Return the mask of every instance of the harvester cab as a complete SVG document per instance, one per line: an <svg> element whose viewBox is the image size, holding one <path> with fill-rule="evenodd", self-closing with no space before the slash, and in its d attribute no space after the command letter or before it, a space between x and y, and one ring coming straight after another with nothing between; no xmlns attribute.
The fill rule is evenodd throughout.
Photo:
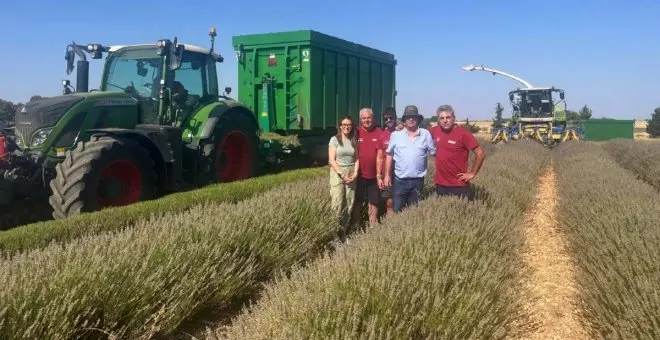
<svg viewBox="0 0 660 340"><path fill-rule="evenodd" d="M550 88L533 88L529 89L519 89L509 92L509 98L513 108L513 113L522 118L550 118L554 117L555 107L563 102L565 104L564 95L564 91L560 89ZM553 95L554 93L558 93L560 100L557 102Z"/></svg>
<svg viewBox="0 0 660 340"><path fill-rule="evenodd" d="M526 138L533 138L545 144L550 144L560 138L562 133L566 126L566 122L561 117L561 113L565 112L566 106L564 91L553 87L549 88L535 88L531 88L519 89L509 92L509 98L512 108L512 118L514 123L509 132L509 137L513 139Z"/></svg>
<svg viewBox="0 0 660 340"><path fill-rule="evenodd" d="M68 46L65 56L68 75L77 65L76 88L65 79L63 95L29 102L15 115L15 126L8 136L10 146L0 171L0 202L35 195L48 197L55 218L62 218L81 213L148 200L169 192L202 186L211 183L232 181L253 176L259 164L259 127L254 113L236 100L219 95L216 64L224 59L212 50L216 29L210 29L211 49L163 39L151 44L120 46L108 46L97 44L79 45L74 42ZM88 90L89 64L85 54L100 60L106 55L99 90Z"/></svg>

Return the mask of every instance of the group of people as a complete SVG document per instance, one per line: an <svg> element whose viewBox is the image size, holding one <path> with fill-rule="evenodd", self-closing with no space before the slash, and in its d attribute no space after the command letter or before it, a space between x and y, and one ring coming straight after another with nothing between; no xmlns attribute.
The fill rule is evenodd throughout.
<svg viewBox="0 0 660 340"><path fill-rule="evenodd" d="M386 108L382 114L386 125L381 128L374 123L372 108L362 108L359 113L359 127L350 116L341 117L338 126L338 133L330 139L328 152L329 162L331 203L342 228L340 237L345 237L350 221L359 219L365 199L368 204L369 227L373 229L378 223L379 206L384 203L387 215L391 215L419 202L424 185L424 179L427 174L427 156L435 156L435 171L434 182L437 196L454 195L471 199L470 185L482 166L485 155L482 147L470 131L456 124L455 112L450 105L441 105L436 111L438 124L428 129L420 127L423 117L416 106L410 105L405 108L400 123L394 108ZM468 172L469 152L474 152L476 160Z"/></svg>

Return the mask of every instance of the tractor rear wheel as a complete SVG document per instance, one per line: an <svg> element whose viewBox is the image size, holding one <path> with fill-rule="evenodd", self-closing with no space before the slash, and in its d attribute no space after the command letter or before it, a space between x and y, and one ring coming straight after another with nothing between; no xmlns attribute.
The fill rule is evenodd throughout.
<svg viewBox="0 0 660 340"><path fill-rule="evenodd" d="M56 166L56 176L50 183L52 194L49 201L53 209L53 218L61 219L85 212L97 211L107 207L122 206L153 198L156 192L156 175L154 163L147 151L136 141L126 138L118 138L103 136L93 136L89 142L80 142L75 149L68 152L64 161Z"/></svg>
<svg viewBox="0 0 660 340"><path fill-rule="evenodd" d="M215 139L213 151L211 154L212 170L212 182L220 183L246 179L254 176L259 162L258 146L259 140L256 129L247 117L240 115L233 115L222 121L215 131Z"/></svg>

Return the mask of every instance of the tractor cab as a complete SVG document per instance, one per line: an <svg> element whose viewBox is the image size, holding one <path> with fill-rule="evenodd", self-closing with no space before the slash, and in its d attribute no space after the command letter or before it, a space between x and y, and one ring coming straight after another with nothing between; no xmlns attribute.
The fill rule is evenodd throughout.
<svg viewBox="0 0 660 340"><path fill-rule="evenodd" d="M218 85L216 69L216 62L220 62L224 59L212 49L207 49L192 45L178 44L175 38L174 43L167 40L160 40L155 44L120 46L106 46L91 44L85 47L86 52L90 53L94 59L100 59L103 52L108 52L101 79L100 91L104 93L126 93L138 107L138 123L162 125L178 126L199 107L218 100ZM64 82L65 94L86 92L88 75L82 47L73 43L66 54L68 65L67 72L71 72L75 52L83 58L78 63L78 88L75 93L70 90L68 81ZM121 105L120 100L114 103ZM126 101L127 105L132 101Z"/></svg>
<svg viewBox="0 0 660 340"><path fill-rule="evenodd" d="M513 116L520 118L527 118L547 120L552 120L554 116L555 106L559 103L564 100L564 90L552 88L540 88L518 89L510 92L509 96L513 109ZM553 97L553 93L559 92L559 100Z"/></svg>
<svg viewBox="0 0 660 340"><path fill-rule="evenodd" d="M183 54L176 68L163 67L164 58L158 55L156 45L146 46L111 47L102 76L101 91L108 92L124 92L129 94L139 102L140 120L143 124L161 124L179 126L183 120L188 117L200 104L204 104L218 99L218 89L215 64L216 60L209 54L189 46L183 45ZM163 111L159 111L162 105Z"/></svg>

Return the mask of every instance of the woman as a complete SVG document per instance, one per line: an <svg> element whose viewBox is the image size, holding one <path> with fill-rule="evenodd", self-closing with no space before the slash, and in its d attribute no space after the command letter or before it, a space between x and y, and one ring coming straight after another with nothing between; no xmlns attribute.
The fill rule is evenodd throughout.
<svg viewBox="0 0 660 340"><path fill-rule="evenodd" d="M329 182L330 186L331 202L333 208L340 227L339 232L340 239L344 242L348 229L349 221L354 202L356 179L359 168L359 163L357 151L357 140L354 127L353 122L350 116L345 116L340 121L337 135L332 137L329 142L328 156L330 168L330 177Z"/></svg>

